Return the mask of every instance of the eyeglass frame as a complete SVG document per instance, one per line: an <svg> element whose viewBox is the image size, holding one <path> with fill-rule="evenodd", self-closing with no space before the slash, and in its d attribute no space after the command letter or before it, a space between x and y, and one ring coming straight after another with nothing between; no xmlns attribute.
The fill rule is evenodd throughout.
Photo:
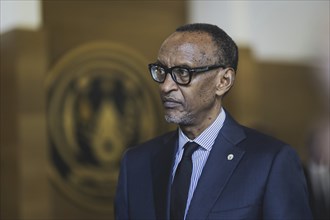
<svg viewBox="0 0 330 220"><path fill-rule="evenodd" d="M226 68L226 66L221 64L217 64L208 66L198 67L192 68L181 66L174 66L169 68L159 63L150 63L152 64L148 64L149 71L151 75L153 80L158 83L164 83L168 74L170 74L173 81L179 85L183 85L183 86L187 85L191 82L192 78L192 74L198 73L202 73L219 68ZM187 70L189 74L189 79L187 83L179 83L173 75L173 69L177 69L175 68L183 69ZM154 66L158 66L164 69L165 73L165 76L163 81L157 81L153 76L151 69Z"/></svg>

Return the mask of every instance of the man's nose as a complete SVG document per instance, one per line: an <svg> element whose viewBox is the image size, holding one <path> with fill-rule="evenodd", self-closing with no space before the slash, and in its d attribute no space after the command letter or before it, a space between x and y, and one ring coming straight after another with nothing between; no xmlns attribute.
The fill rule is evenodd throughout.
<svg viewBox="0 0 330 220"><path fill-rule="evenodd" d="M171 75L172 74L167 74L164 82L160 84L160 88L162 92L167 93L173 90L177 90L178 89L178 85L176 83L173 79Z"/></svg>

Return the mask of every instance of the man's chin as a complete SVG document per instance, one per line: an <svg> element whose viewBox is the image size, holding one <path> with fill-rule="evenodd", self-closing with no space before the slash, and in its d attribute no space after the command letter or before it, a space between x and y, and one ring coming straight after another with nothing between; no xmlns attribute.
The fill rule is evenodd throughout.
<svg viewBox="0 0 330 220"><path fill-rule="evenodd" d="M179 124L181 121L181 117L177 116L179 115L174 113L171 111L167 110L165 113L165 119L168 123L172 123Z"/></svg>
<svg viewBox="0 0 330 220"><path fill-rule="evenodd" d="M190 117L180 117L173 115L169 114L165 114L165 119L168 123L172 123L180 125L189 125L191 122L192 121L188 118Z"/></svg>

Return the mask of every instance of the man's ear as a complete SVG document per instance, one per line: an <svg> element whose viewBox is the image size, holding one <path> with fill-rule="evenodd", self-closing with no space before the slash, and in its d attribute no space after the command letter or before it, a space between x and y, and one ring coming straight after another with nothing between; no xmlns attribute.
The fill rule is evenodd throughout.
<svg viewBox="0 0 330 220"><path fill-rule="evenodd" d="M216 87L216 93L218 96L222 96L227 92L228 92L233 85L235 80L235 70L231 68L227 68L219 72L219 76Z"/></svg>

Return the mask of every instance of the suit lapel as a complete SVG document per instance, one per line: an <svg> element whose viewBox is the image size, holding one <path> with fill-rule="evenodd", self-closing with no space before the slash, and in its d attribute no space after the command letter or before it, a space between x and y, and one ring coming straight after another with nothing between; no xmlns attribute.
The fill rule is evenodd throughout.
<svg viewBox="0 0 330 220"><path fill-rule="evenodd" d="M174 161L174 157L177 144L178 135L176 131L169 139L161 144L160 150L156 152L152 159L151 163L152 167L153 187L156 216L157 219L169 219L169 210L170 192L172 169L172 165Z"/></svg>
<svg viewBox="0 0 330 220"><path fill-rule="evenodd" d="M226 184L243 156L245 151L235 146L244 139L245 135L242 128L232 119L228 113L227 114L225 122L214 144L204 168L193 196L187 216L187 219L206 219L211 209L221 194ZM229 155L233 155L232 159Z"/></svg>

